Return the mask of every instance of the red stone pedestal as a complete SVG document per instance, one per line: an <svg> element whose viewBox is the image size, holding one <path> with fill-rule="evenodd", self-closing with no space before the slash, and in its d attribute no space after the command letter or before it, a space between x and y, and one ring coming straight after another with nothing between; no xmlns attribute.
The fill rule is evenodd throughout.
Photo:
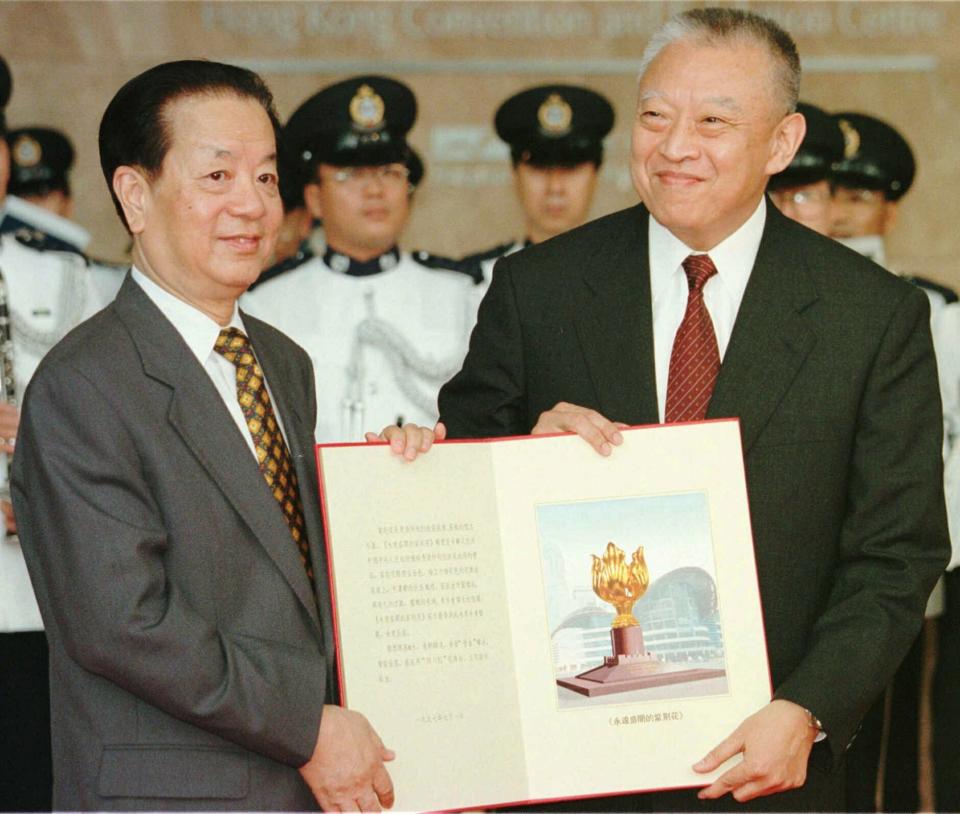
<svg viewBox="0 0 960 814"><path fill-rule="evenodd" d="M685 669L666 664L651 653L645 652L642 630L639 625L610 630L614 656L606 656L603 664L574 677L557 680L558 685L588 696L605 695L633 690L724 676L726 670L702 668Z"/></svg>
<svg viewBox="0 0 960 814"><path fill-rule="evenodd" d="M610 631L614 657L622 655L627 656L644 654L645 652L642 628L638 625L633 625L628 627L614 628Z"/></svg>

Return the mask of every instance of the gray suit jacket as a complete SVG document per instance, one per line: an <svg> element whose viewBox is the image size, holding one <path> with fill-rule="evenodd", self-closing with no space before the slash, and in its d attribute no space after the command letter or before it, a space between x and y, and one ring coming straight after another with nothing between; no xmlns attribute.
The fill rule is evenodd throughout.
<svg viewBox="0 0 960 814"><path fill-rule="evenodd" d="M314 809L317 805L296 770L313 753L323 702L335 700L333 645L313 448L314 390L310 360L300 348L270 326L246 316L244 322L272 390L298 474L317 581L314 596L286 524L244 440L208 376L174 328L129 276L112 305L68 335L42 362L26 394L13 473L13 497L24 551L50 639L55 805L58 809Z"/></svg>
<svg viewBox="0 0 960 814"><path fill-rule="evenodd" d="M740 418L751 516L772 678L776 695L815 711L829 736L817 749L805 788L755 801L758 810L834 810L844 804L837 776L829 777L831 765L844 754L866 709L889 680L919 629L927 596L945 564L948 547L940 459L942 417L925 294L858 255L784 217L768 202L765 230L708 411L708 418ZM540 414L561 400L593 408L612 420L641 425L658 423L647 235L649 214L637 205L499 261L461 372L440 391L440 414L452 437L504 436L528 433ZM655 810L689 806L709 809L689 794L678 802L661 795L653 804ZM718 805L741 806L728 798Z"/></svg>

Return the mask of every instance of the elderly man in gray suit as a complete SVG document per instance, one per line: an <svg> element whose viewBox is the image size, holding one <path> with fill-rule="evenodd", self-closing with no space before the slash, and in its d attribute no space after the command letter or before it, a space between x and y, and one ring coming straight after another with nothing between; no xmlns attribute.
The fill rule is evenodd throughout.
<svg viewBox="0 0 960 814"><path fill-rule="evenodd" d="M118 212L134 240L134 266L112 305L68 335L42 362L26 395L11 483L22 543L49 636L55 809L86 809L378 809L392 804L393 790L384 762L393 757L363 716L337 706L333 635L313 456L314 378L307 354L278 331L239 312L236 302L270 257L282 217L276 163L277 122L270 93L256 74L224 64L186 61L156 66L128 82L109 103L100 128L101 163Z"/></svg>

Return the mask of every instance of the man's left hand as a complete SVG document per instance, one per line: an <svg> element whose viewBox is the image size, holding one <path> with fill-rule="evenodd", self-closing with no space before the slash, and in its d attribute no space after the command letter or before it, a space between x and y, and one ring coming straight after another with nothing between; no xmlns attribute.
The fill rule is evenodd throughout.
<svg viewBox="0 0 960 814"><path fill-rule="evenodd" d="M743 761L719 777L713 784L698 793L700 799L716 799L729 792L740 802L802 786L806 779L808 759L817 731L810 723L809 715L802 707L789 701L777 699L743 721L738 728L692 768L701 773L713 771L730 757L743 752Z"/></svg>

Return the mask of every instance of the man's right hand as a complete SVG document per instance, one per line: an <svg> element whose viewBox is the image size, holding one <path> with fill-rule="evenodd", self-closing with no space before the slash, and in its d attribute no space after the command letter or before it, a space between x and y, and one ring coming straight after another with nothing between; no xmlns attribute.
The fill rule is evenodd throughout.
<svg viewBox="0 0 960 814"><path fill-rule="evenodd" d="M6 533L9 535L14 535L18 532L12 505L9 500L0 499L0 509L3 515ZM0 535L1 540L3 535Z"/></svg>
<svg viewBox="0 0 960 814"><path fill-rule="evenodd" d="M389 443L392 453L410 461L415 460L418 455L427 453L435 441L443 441L446 437L446 429L444 424L438 421L433 430L411 423L406 424L401 427L390 425L384 428L379 435L371 432L365 434L366 443Z"/></svg>
<svg viewBox="0 0 960 814"><path fill-rule="evenodd" d="M396 754L386 747L365 717L357 712L332 705L324 705L317 742L312 758L299 771L324 811L365 811L378 812L393 805L394 801L393 783L383 762L393 760Z"/></svg>
<svg viewBox="0 0 960 814"><path fill-rule="evenodd" d="M15 438L17 434L20 414L17 407L4 402L0 402L0 451L11 455L14 451Z"/></svg>
<svg viewBox="0 0 960 814"><path fill-rule="evenodd" d="M614 446L622 445L623 437L620 430L630 426L621 422L612 422L594 410L561 401L550 410L542 413L530 434L576 433L586 441L601 455L609 457Z"/></svg>

